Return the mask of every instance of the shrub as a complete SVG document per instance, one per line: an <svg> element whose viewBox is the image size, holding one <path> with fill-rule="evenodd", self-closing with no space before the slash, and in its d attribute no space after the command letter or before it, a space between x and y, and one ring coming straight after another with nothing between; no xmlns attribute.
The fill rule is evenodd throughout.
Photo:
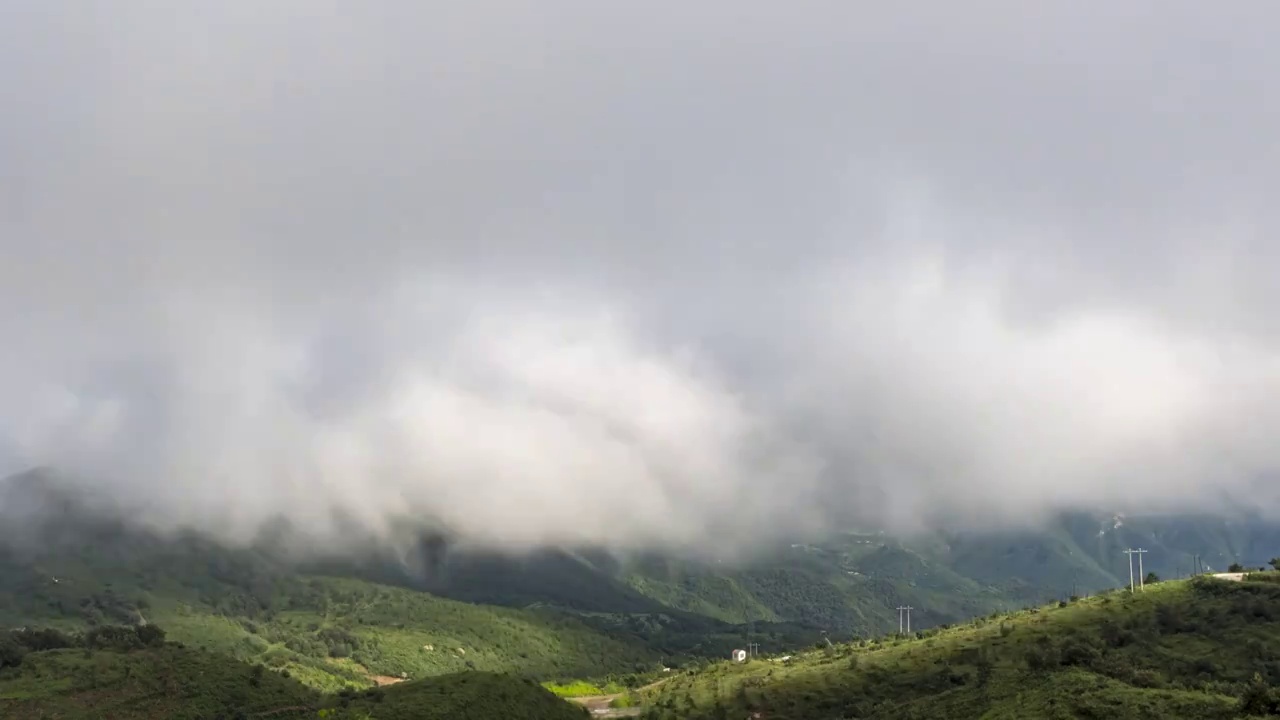
<svg viewBox="0 0 1280 720"><path fill-rule="evenodd" d="M11 637L0 638L0 669L8 667L17 667L22 663L27 650Z"/></svg>

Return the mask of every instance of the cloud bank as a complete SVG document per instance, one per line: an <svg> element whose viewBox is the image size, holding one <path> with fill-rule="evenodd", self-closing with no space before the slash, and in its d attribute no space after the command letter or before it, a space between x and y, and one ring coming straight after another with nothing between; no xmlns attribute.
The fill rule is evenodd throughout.
<svg viewBox="0 0 1280 720"><path fill-rule="evenodd" d="M243 539L279 513L322 535L336 533L333 507L377 534L402 517L430 517L483 544L601 543L628 548L737 545L864 522L900 529L1030 523L1063 509L1275 510L1280 402L1280 213L1280 92L1270 76L1280 56L1267 31L1280 20L1275 4L984 2L895 10L834 2L655 4L625 8L573 0L327 6L311 2L91 4L74 12L22 0L0 9L0 84L8 90L0 147L0 465L52 465L118 498L157 526L194 526Z"/></svg>

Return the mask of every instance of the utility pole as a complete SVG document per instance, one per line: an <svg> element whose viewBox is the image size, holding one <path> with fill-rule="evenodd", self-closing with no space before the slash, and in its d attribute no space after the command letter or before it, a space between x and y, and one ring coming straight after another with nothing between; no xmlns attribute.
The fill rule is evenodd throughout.
<svg viewBox="0 0 1280 720"><path fill-rule="evenodd" d="M1139 574L1138 587L1142 586L1144 579L1141 574L1142 572L1142 554L1148 551L1140 548L1136 549L1130 548L1123 551L1129 556L1129 563L1130 585L1131 593L1136 591L1135 584L1133 566L1133 555L1137 554L1139 558Z"/></svg>
<svg viewBox="0 0 1280 720"><path fill-rule="evenodd" d="M1143 554L1147 552L1146 550L1140 548L1137 550L1139 565L1139 588L1144 590L1145 584L1145 574L1143 568Z"/></svg>
<svg viewBox="0 0 1280 720"><path fill-rule="evenodd" d="M913 608L910 606L898 606L897 610L899 611L899 635L903 635L903 613L905 610L906 616L906 632L910 634L910 612Z"/></svg>

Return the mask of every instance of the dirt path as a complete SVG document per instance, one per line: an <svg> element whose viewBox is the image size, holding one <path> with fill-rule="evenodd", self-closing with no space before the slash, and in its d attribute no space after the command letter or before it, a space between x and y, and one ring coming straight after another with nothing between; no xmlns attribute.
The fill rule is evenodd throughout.
<svg viewBox="0 0 1280 720"><path fill-rule="evenodd" d="M572 701L585 707L593 717L606 718L633 717L639 715L641 711L640 707L620 708L610 708L610 703L622 694L595 696L572 698Z"/></svg>
<svg viewBox="0 0 1280 720"><path fill-rule="evenodd" d="M640 715L642 711L641 707L619 708L613 708L609 706L613 700L627 693L614 693L614 694L569 698L570 700L587 708L594 717L607 718L634 717ZM670 677L665 677L629 692L638 693L650 690L671 679Z"/></svg>

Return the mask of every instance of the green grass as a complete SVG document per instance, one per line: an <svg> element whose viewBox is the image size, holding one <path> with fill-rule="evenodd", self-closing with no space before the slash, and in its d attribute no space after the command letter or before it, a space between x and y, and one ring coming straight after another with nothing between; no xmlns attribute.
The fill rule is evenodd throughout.
<svg viewBox="0 0 1280 720"><path fill-rule="evenodd" d="M722 663L674 678L646 695L647 715L654 718L742 717L745 712L758 711L772 720L839 718L1024 718L1129 717L1238 718L1243 697L1252 697L1256 709L1274 700L1280 710L1280 694L1270 688L1280 683L1280 585L1259 582L1231 583L1200 579L1192 582L1161 583L1133 596L1121 591L1071 603L976 620L960 626L921 633L922 637L839 645L829 650L800 653L787 661L759 660L741 665Z"/></svg>
<svg viewBox="0 0 1280 720"><path fill-rule="evenodd" d="M557 696L566 698L598 696L623 692L625 687L615 682L599 685L583 680L576 680L565 683L544 682L542 686Z"/></svg>

